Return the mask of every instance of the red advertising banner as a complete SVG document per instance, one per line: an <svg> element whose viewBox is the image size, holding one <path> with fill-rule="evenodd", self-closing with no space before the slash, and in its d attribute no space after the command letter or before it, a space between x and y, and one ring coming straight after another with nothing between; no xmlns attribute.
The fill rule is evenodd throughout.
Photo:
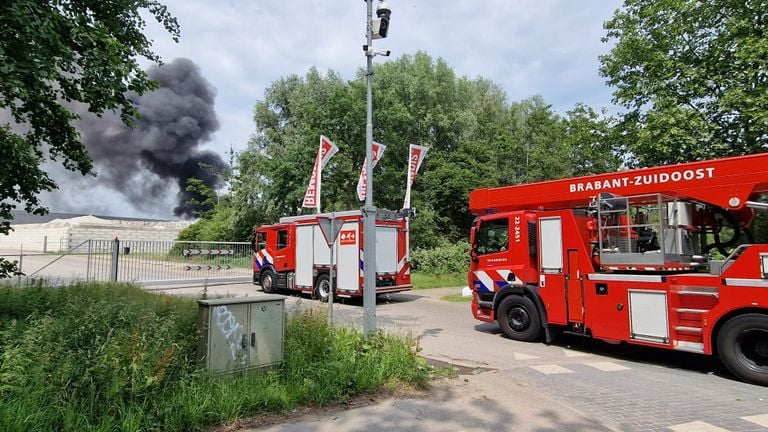
<svg viewBox="0 0 768 432"><path fill-rule="evenodd" d="M367 159L363 165L357 186L357 191L358 197L360 201L365 201L367 194ZM373 142L372 148L373 152L372 159L372 165L375 169L375 167L386 149L385 145L379 143Z"/></svg>
<svg viewBox="0 0 768 432"><path fill-rule="evenodd" d="M428 149L427 147L411 144L409 150L409 168L405 198L403 208L410 208L411 188L420 167L425 157Z"/></svg>
<svg viewBox="0 0 768 432"><path fill-rule="evenodd" d="M320 200L321 178L322 169L326 166L331 157L338 152L338 147L326 137L322 135L320 137L320 146L317 153L311 177L303 202L302 207L311 208L317 208L320 212Z"/></svg>

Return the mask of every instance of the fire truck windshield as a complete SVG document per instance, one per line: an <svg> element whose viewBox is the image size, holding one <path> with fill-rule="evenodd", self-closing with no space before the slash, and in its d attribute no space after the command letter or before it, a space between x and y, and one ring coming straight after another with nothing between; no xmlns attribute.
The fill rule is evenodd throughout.
<svg viewBox="0 0 768 432"><path fill-rule="evenodd" d="M265 248L266 248L267 241L267 237L265 232L257 232L256 235L256 250L261 250Z"/></svg>
<svg viewBox="0 0 768 432"><path fill-rule="evenodd" d="M483 220L475 238L476 250L477 254L482 255L504 251L508 249L509 235L509 223L508 218L500 218L502 219Z"/></svg>

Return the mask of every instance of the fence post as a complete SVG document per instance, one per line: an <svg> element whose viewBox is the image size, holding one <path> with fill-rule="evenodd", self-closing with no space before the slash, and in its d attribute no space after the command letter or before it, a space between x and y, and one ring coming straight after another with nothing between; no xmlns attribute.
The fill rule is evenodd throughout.
<svg viewBox="0 0 768 432"><path fill-rule="evenodd" d="M116 237L113 242L112 255L111 270L112 268L111 277L112 282L116 282L118 278L118 271L119 249L120 240Z"/></svg>
<svg viewBox="0 0 768 432"><path fill-rule="evenodd" d="M17 279L17 283L19 286L21 285L23 268L23 255L24 257L23 250L23 243L20 247L19 256L18 272L19 272Z"/></svg>
<svg viewBox="0 0 768 432"><path fill-rule="evenodd" d="M91 259L92 251L91 244L92 240L90 238L88 241L87 266L86 271L86 281L90 281L91 279L90 275L91 265Z"/></svg>

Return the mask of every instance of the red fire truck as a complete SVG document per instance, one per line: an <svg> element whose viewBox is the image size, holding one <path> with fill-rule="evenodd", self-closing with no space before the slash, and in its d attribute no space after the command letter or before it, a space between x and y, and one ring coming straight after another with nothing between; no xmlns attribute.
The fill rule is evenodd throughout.
<svg viewBox="0 0 768 432"><path fill-rule="evenodd" d="M308 293L324 301L328 300L330 289L331 250L319 226L318 218L335 217L335 224L342 224L334 246L334 273L335 297L349 298L363 296L363 217L360 211L341 212L280 218L279 224L262 226L256 229L253 245L254 260L253 265L253 283L261 285L263 292L275 292L282 289L293 290ZM376 220L376 294L411 290L408 248L408 234L405 219L390 211L379 211Z"/></svg>
<svg viewBox="0 0 768 432"><path fill-rule="evenodd" d="M556 331L575 333L615 343L621 342L705 354L717 354L732 373L746 381L768 386L768 244L756 244L750 231L755 209L766 209L768 205L760 201L760 194L768 192L768 154L752 155L473 191L469 198L470 211L477 216L470 231L471 261L468 279L473 292L472 313L478 321L497 322L506 337L529 342L544 336L549 343Z"/></svg>

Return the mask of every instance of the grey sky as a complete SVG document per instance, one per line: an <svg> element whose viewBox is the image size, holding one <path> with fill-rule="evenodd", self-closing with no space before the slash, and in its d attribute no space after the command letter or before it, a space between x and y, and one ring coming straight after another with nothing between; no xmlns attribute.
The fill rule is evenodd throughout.
<svg viewBox="0 0 768 432"><path fill-rule="evenodd" d="M393 10L389 38L373 42L377 50L392 50L392 57L424 51L434 57L442 57L460 75L488 78L504 88L511 102L539 94L562 114L580 101L596 108L610 105L611 92L598 73L598 56L611 48L599 40L605 33L601 25L622 5L620 0L484 0L480 1L388 0ZM180 43L175 44L159 25L152 23L148 27L156 52L169 62L178 57L187 57L199 66L202 74L216 89L215 108L221 127L205 147L222 155L233 145L235 151L242 149L253 131L251 116L253 106L272 82L289 74L303 75L312 65L323 71L331 68L350 80L365 63L363 52L366 12L365 1L297 0L165 0L170 12L178 18L182 31ZM99 211L128 216L143 216L144 212L116 200L98 199ZM59 211L88 211L87 199L69 208L53 208ZM160 213L173 208L174 200L169 196L169 203L160 205ZM377 64L388 60L383 57L376 57Z"/></svg>

